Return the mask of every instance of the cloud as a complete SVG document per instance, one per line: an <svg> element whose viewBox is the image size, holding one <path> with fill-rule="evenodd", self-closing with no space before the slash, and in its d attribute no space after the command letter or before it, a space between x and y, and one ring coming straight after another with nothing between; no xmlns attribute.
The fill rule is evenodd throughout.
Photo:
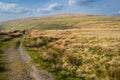
<svg viewBox="0 0 120 80"><path fill-rule="evenodd" d="M49 13L53 11L59 10L62 9L62 4L55 3L51 4L47 7L43 8L38 8L34 9L23 7L13 3L8 3L0 2L0 12L4 12L13 13L22 13L26 14L30 15L28 14L32 15L36 14Z"/></svg>
<svg viewBox="0 0 120 80"><path fill-rule="evenodd" d="M118 14L120 14L120 11L117 11Z"/></svg>
<svg viewBox="0 0 120 80"><path fill-rule="evenodd" d="M0 2L0 11L4 12L8 12L19 13L23 11L24 10L21 6L20 8L17 4L12 3L8 3Z"/></svg>
<svg viewBox="0 0 120 80"><path fill-rule="evenodd" d="M52 4L51 4L46 8L39 8L35 11L43 13L48 13L53 11L62 9L62 4L54 3Z"/></svg>
<svg viewBox="0 0 120 80"><path fill-rule="evenodd" d="M75 5L79 5L88 4L96 1L98 0L68 0L68 3L70 6Z"/></svg>
<svg viewBox="0 0 120 80"><path fill-rule="evenodd" d="M116 11L116 12L109 14L115 16L120 16L120 11Z"/></svg>

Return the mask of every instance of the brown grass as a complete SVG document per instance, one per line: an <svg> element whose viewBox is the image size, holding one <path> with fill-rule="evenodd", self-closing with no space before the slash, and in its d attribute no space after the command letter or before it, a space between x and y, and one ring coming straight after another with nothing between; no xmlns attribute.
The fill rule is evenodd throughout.
<svg viewBox="0 0 120 80"><path fill-rule="evenodd" d="M80 79L91 80L110 80L110 79L114 80L118 80L120 79L119 75L120 75L119 71L120 69L119 64L120 58L119 54L120 48L120 31L118 30L109 30L111 29L106 30L100 29L102 30L93 29L95 30L87 29L87 31L86 28L84 30L78 29L58 30L47 30L43 31L35 30L29 32L29 35L27 39L26 37L25 44L29 49L36 51L40 55L38 59L39 61L39 59L43 60L44 63L48 62L49 66L47 67L49 71L54 70L59 76L63 76L61 77L55 79L60 79L64 78L65 75L66 76L65 80L71 75L73 75L73 80L76 77ZM45 45L39 45L36 47L37 44L41 44L41 41L44 40ZM61 70L64 71L61 74ZM64 72L65 72L64 75L63 73ZM42 63L37 63L40 64Z"/></svg>

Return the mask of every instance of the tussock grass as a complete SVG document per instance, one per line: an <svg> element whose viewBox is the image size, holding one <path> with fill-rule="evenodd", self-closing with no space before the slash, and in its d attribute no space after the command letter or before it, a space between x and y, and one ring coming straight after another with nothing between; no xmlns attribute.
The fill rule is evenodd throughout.
<svg viewBox="0 0 120 80"><path fill-rule="evenodd" d="M54 15L56 16L52 16L37 18L32 18L24 19L13 21L2 23L1 26L4 27L3 31L19 30L23 30L28 29L27 34L24 39L25 40L22 40L26 50L27 50L29 54L32 58L36 65L37 66L47 70L52 73L53 73L55 80L107 80L119 80L120 78L120 26L120 17L99 16L87 15Z"/></svg>
<svg viewBox="0 0 120 80"><path fill-rule="evenodd" d="M24 43L28 51L32 51L35 53L30 53L31 56L34 56L33 60L35 61L37 65L38 65L44 69L46 69L54 74L56 80L63 80L61 79L68 80L110 80L110 79L114 80L118 80L120 79L119 75L120 75L119 71L120 71L119 63L120 59L120 53L119 55L120 49L120 31L116 31L106 30L108 31L100 30L87 30L73 29L70 29L66 30L44 30L46 31L33 30L28 33L30 35L24 39Z"/></svg>

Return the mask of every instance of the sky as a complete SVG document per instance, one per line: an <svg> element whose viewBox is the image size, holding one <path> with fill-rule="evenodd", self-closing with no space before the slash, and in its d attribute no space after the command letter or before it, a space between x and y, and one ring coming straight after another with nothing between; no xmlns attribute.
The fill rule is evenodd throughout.
<svg viewBox="0 0 120 80"><path fill-rule="evenodd" d="M115 15L119 16L120 14L120 0L0 0L0 22L3 21L5 21L15 19L30 17L44 16L58 14L85 14L102 15L113 15L111 16Z"/></svg>

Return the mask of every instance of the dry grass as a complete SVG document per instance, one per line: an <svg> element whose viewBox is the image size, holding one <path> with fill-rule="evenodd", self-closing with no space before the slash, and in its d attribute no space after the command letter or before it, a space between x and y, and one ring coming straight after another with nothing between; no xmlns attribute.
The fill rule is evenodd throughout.
<svg viewBox="0 0 120 80"><path fill-rule="evenodd" d="M76 80L74 79L83 80L118 80L120 79L119 75L120 76L120 53L120 31L118 30L92 30L70 29L66 30L47 30L43 31L35 30L29 32L29 36L25 39L25 43L26 47L28 47L29 50L35 51L35 53L31 55L35 55L36 52L38 56L35 60L37 60L38 61L37 64L41 64L41 61L44 63L48 64L47 66L45 65L40 65L46 68L53 73L58 77L55 79L60 80L64 78L66 80ZM38 60L41 60L40 63Z"/></svg>
<svg viewBox="0 0 120 80"><path fill-rule="evenodd" d="M21 30L28 29L28 32L23 41L26 48L26 49L38 67L43 67L41 68L46 69L53 74L56 80L108 80L120 80L120 17L97 16L90 15L58 15L54 16L51 16L39 18L34 18L24 19L2 23L1 26L4 27L3 31L16 30L16 29Z"/></svg>
<svg viewBox="0 0 120 80"><path fill-rule="evenodd" d="M101 28L105 27L107 31L108 28L112 30L114 29L117 30L119 29L120 21L120 17L116 17L104 16L86 15L56 15L54 16L43 17L37 18L33 18L23 19L11 21L5 22L1 24L0 23L1 28L5 31L23 30L34 29L46 30L50 30L69 29L81 28L81 29L86 27L86 29L92 29L90 28L94 29L97 28L95 29L100 30L100 27L103 27ZM114 28L113 26L114 24Z"/></svg>

